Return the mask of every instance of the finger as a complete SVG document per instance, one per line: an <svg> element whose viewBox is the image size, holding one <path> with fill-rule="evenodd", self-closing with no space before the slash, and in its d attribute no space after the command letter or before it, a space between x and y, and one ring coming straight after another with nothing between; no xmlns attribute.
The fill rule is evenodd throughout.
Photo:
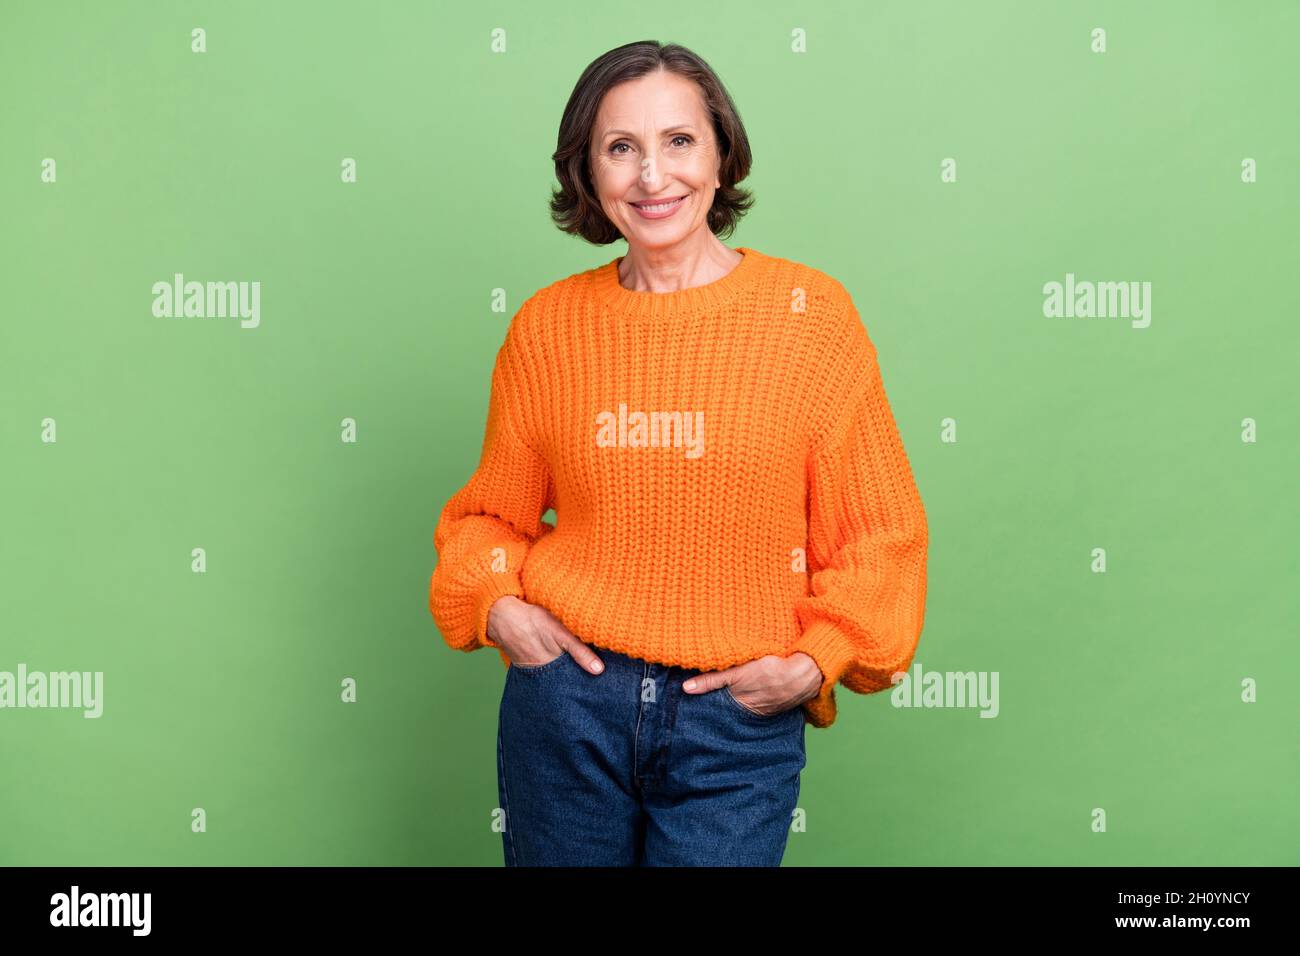
<svg viewBox="0 0 1300 956"><path fill-rule="evenodd" d="M705 693L734 683L737 679L737 667L722 670L706 672L689 679L683 683L683 689L691 693Z"/></svg>
<svg viewBox="0 0 1300 956"><path fill-rule="evenodd" d="M604 669L603 663L593 650L569 631L562 624L552 629L552 633L557 642L565 649L584 670L594 673L601 673Z"/></svg>

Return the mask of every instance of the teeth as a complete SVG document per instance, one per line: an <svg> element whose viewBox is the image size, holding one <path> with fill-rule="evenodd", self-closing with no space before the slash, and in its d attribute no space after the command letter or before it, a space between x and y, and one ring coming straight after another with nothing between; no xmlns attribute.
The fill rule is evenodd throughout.
<svg viewBox="0 0 1300 956"><path fill-rule="evenodd" d="M680 202L682 200L679 199L660 204L650 205L638 204L638 208L648 211L665 211Z"/></svg>

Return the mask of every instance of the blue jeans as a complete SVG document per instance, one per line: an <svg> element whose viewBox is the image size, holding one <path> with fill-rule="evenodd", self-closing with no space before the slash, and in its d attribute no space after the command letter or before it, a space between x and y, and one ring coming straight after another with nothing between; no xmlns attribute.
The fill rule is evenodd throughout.
<svg viewBox="0 0 1300 956"><path fill-rule="evenodd" d="M691 695L680 685L701 671L649 662L602 648L593 648L606 666L602 674L587 673L567 652L540 666L508 666L499 714L498 775L500 805L505 817L503 840L506 866L779 866L784 852L806 762L804 710L798 706L768 717L748 709L725 688Z"/></svg>

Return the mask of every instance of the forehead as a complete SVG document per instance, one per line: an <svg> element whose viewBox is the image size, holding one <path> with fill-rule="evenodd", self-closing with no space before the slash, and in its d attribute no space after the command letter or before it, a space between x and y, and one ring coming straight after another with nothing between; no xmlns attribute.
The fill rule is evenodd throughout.
<svg viewBox="0 0 1300 956"><path fill-rule="evenodd" d="M619 84L606 92L597 110L594 133L598 136L618 128L633 133L653 132L686 125L701 127L707 116L702 94L698 86L690 80L673 73L657 72Z"/></svg>

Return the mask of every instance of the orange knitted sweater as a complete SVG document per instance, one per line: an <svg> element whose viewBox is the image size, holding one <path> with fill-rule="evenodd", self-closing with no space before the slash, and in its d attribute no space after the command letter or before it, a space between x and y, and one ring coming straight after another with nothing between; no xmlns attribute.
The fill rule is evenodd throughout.
<svg viewBox="0 0 1300 956"><path fill-rule="evenodd" d="M824 678L819 695L803 704L807 722L825 728L836 720L835 683L862 694L888 689L894 673L909 668L923 625L928 534L925 512L885 392L874 346L844 285L812 267L740 246L743 260L720 280L672 293L631 291L618 282L619 259L558 281L533 294L514 315L496 356L479 467L442 510L433 538L439 559L430 581L429 609L452 649L496 648L507 667L509 656L485 634L491 603L505 594L545 607L583 642L660 663L714 671L761 657L805 652L818 663ZM553 507L555 524L541 519Z"/></svg>

